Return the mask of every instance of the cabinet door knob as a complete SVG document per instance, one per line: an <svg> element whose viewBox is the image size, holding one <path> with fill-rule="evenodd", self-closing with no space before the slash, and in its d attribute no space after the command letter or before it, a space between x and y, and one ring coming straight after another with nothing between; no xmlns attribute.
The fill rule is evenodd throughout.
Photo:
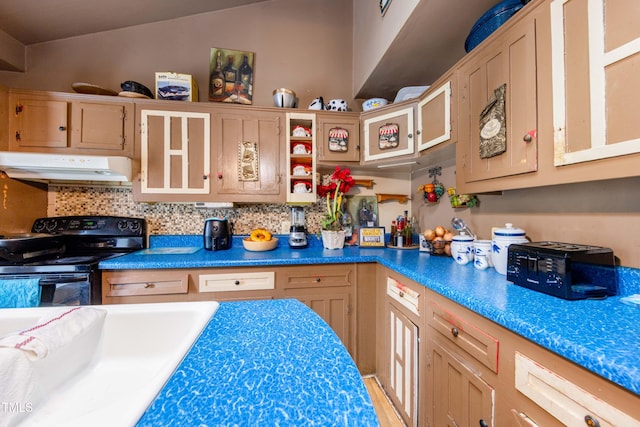
<svg viewBox="0 0 640 427"><path fill-rule="evenodd" d="M528 131L523 137L523 141L526 143L528 143L530 142L535 138L537 137L537 130L535 129Z"/></svg>
<svg viewBox="0 0 640 427"><path fill-rule="evenodd" d="M590 427L600 427L600 424L597 419L593 418L591 415L587 415L584 417L585 423L586 425Z"/></svg>
<svg viewBox="0 0 640 427"><path fill-rule="evenodd" d="M459 335L459 331L458 328L454 327L451 328L451 332L453 336L453 337L457 337Z"/></svg>
<svg viewBox="0 0 640 427"><path fill-rule="evenodd" d="M315 279L316 283L320 283L321 281L320 277L316 277Z"/></svg>
<svg viewBox="0 0 640 427"><path fill-rule="evenodd" d="M479 421L479 426L482 427L489 427L488 423L485 420L481 419Z"/></svg>
<svg viewBox="0 0 640 427"><path fill-rule="evenodd" d="M413 136L412 132L411 134L410 132L407 136L409 137L407 138L412 138Z"/></svg>
<svg viewBox="0 0 640 427"><path fill-rule="evenodd" d="M64 126L59 126L59 131L65 131L68 129Z"/></svg>
<svg viewBox="0 0 640 427"><path fill-rule="evenodd" d="M234 283L236 286L240 285L240 281L239 280L235 280Z"/></svg>
<svg viewBox="0 0 640 427"><path fill-rule="evenodd" d="M153 288L156 286L152 283L147 282L147 283L144 284L144 288L146 289Z"/></svg>

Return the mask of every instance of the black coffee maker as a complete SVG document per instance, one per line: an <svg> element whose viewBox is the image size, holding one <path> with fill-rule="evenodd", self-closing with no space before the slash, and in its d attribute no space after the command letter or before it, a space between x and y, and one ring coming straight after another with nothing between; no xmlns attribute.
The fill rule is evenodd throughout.
<svg viewBox="0 0 640 427"><path fill-rule="evenodd" d="M233 225L225 217L224 219L218 218L210 218L205 220L203 236L204 242L204 250L223 250L231 248L232 241Z"/></svg>

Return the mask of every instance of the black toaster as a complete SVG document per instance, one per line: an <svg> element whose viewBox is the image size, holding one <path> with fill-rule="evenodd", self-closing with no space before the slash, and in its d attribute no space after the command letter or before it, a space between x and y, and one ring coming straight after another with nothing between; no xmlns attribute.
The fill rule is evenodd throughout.
<svg viewBox="0 0 640 427"><path fill-rule="evenodd" d="M617 294L618 284L615 258L612 250L608 248L578 244L545 241L519 244L511 244L508 248L507 271L507 280L517 285L558 297L571 300L590 298L601 298Z"/></svg>

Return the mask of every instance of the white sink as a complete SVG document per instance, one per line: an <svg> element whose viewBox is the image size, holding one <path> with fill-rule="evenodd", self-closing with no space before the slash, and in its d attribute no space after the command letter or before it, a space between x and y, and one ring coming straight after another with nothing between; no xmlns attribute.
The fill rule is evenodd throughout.
<svg viewBox="0 0 640 427"><path fill-rule="evenodd" d="M216 301L196 302L111 305L95 306L107 310L103 333L102 345L91 364L41 401L33 405L33 410L20 426L62 425L69 426L128 426L136 423L179 364L219 307ZM45 314L68 310L69 306L52 308L0 309L0 336L30 327Z"/></svg>

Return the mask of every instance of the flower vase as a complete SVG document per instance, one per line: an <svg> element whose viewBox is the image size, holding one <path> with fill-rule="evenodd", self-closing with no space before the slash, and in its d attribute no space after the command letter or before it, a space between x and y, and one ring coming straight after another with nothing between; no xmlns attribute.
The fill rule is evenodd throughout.
<svg viewBox="0 0 640 427"><path fill-rule="evenodd" d="M346 232L343 230L338 231L322 230L322 239L323 245L325 249L343 249L345 242L345 238Z"/></svg>

